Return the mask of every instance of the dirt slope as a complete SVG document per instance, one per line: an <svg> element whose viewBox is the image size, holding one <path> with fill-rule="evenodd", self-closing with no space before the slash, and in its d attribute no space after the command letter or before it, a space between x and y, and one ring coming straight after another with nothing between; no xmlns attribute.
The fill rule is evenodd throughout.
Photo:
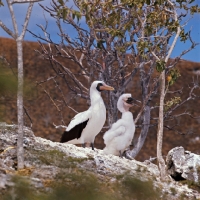
<svg viewBox="0 0 200 200"><path fill-rule="evenodd" d="M38 43L25 41L24 44L24 67L26 84L28 88L24 99L26 108L32 120L33 124L32 128L36 136L40 136L53 141L59 141L63 130L57 130L54 128L53 123L57 124L61 124L61 119L59 113L50 100L47 94L45 94L44 89L51 95L55 101L58 99L59 93L53 81L43 84L44 88L40 86L36 86L36 82L39 82L45 80L53 75L53 72L49 66L49 62L41 58L34 50L39 48ZM176 132L165 129L164 134L163 153L165 156L170 149L176 146L182 146L186 149L195 153L200 154L200 132L199 134L200 126L200 119L193 119L188 116L184 116L178 119L178 130L182 132L188 132L188 134L181 135ZM189 85L200 69L200 63L196 63L187 61L181 61L178 65L181 75L176 84L169 90L177 90L183 87L183 92L180 97L184 99L188 97ZM12 95L12 96L0 96L1 117L2 116L0 120L9 123L17 123L16 104L16 96ZM5 38L0 38L0 55L4 55L12 68L16 74L17 68L17 61L16 46L13 40ZM156 127L150 128L150 130L143 148L136 159L143 161L144 160L156 156ZM178 112L189 111L195 116L200 115L200 100L198 101L192 101L188 104L183 106ZM139 97L140 85L135 79L132 84L128 87L126 92L132 93L134 97ZM71 106L75 106L77 111L83 111L86 107L87 103L83 100L77 98L68 104ZM75 114L75 113L66 107L63 117L67 125L70 120ZM104 145L102 139L103 132L101 132L95 140L95 146L102 149ZM70 97L70 94L67 89L65 84L63 82L59 82L60 87L65 90L66 99ZM68 60L65 60L66 64L75 70L75 64ZM134 108L131 109L135 118L139 108ZM25 119L25 125L30 126L30 122L27 116ZM152 102L152 105L156 105L158 97Z"/></svg>

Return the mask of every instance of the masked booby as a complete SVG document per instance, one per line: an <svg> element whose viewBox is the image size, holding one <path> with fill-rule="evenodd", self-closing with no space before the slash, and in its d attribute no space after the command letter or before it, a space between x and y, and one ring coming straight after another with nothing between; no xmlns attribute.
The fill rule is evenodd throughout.
<svg viewBox="0 0 200 200"><path fill-rule="evenodd" d="M71 121L66 129L63 134L60 142L62 143L75 144L82 144L83 147L85 147L85 143L90 143L93 150L94 150L94 140L96 136L101 130L106 120L106 109L104 103L104 102L101 96L101 92L105 90L111 91L115 89L114 88L105 84L103 81L94 81L91 86L90 89L90 93L91 105L88 110L85 111L77 114Z"/></svg>
<svg viewBox="0 0 200 200"><path fill-rule="evenodd" d="M113 124L112 125L110 129L105 133L103 137L105 145L106 145L103 151L104 151L105 154L110 154L117 155L121 157L124 151L131 143L134 136L135 130L135 125L132 113L128 109L134 105L133 101L137 101L136 100L132 98L131 94L127 93L120 96L118 100L117 105L118 110L122 113L122 117L118 121Z"/></svg>

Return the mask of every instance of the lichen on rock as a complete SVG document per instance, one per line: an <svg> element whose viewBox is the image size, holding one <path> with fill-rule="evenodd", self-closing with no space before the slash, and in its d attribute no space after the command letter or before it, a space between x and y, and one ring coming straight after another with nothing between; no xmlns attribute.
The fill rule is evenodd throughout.
<svg viewBox="0 0 200 200"><path fill-rule="evenodd" d="M176 147L169 151L169 152L166 159L167 169L168 173L176 180L188 180L196 182L196 183L200 181L200 169L199 171L200 165L200 155L195 154L188 151L185 151L183 147Z"/></svg>

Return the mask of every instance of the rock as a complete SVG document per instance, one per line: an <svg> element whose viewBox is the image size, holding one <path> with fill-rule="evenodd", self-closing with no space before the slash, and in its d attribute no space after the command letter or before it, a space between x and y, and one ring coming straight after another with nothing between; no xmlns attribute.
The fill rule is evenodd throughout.
<svg viewBox="0 0 200 200"><path fill-rule="evenodd" d="M191 181L198 182L200 181L200 155L195 154L188 151L185 151L183 147L176 147L169 151L169 152L166 158L166 162L167 168L168 173L177 181L186 179Z"/></svg>
<svg viewBox="0 0 200 200"><path fill-rule="evenodd" d="M0 130L0 196L8 190L15 191L19 186L26 191L30 186L32 193L30 193L32 199L42 199L36 195L53 193L55 189L61 184L64 188L63 193L68 195L69 191L75 191L74 196L82 188L83 195L91 193L91 195L102 194L107 191L107 196L99 197L99 199L131 199L129 196L135 194L134 199L147 199L151 200L160 199L167 199L174 200L182 199L183 194L186 199L200 199L200 194L186 185L181 185L173 180L162 182L159 177L159 173L158 166L154 164L150 161L142 162L127 159L112 155L104 155L102 150L96 149L94 151L89 148L84 148L73 145L54 142L39 137L35 137L32 131L25 127L24 143L25 155L25 168L16 172L16 156L17 126L8 126L4 124L4 130ZM173 158L180 161L181 164L184 160L178 156ZM185 154L189 154L180 148L179 153ZM173 162L171 161L169 166L173 166ZM95 199L88 197L87 199ZM179 172L182 172L179 167ZM144 193L143 197L140 196ZM31 199L27 197L25 199Z"/></svg>
<svg viewBox="0 0 200 200"><path fill-rule="evenodd" d="M6 187L7 178L5 174L0 174L0 190L2 188L3 189L7 188Z"/></svg>

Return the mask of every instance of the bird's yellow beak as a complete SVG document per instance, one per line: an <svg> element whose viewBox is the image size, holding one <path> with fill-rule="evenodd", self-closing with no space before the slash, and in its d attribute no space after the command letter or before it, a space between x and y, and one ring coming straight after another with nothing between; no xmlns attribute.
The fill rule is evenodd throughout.
<svg viewBox="0 0 200 200"><path fill-rule="evenodd" d="M113 91L114 89L114 88L105 84L105 85L100 86L100 90L104 90Z"/></svg>

